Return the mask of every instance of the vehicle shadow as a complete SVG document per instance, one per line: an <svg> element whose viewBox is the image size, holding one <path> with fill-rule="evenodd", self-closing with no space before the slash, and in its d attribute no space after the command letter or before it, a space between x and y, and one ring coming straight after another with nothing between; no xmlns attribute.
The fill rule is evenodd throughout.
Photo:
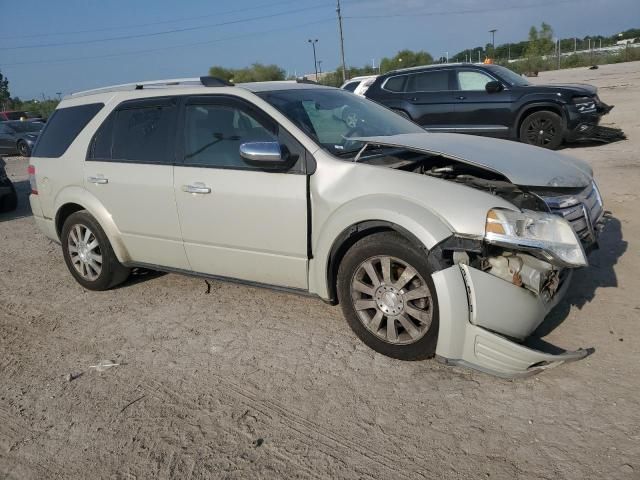
<svg viewBox="0 0 640 480"><path fill-rule="evenodd" d="M616 218L607 213L605 220L605 227L599 238L599 248L591 253L589 257L589 266L575 272L570 286L566 296L549 314L544 321L527 340L526 345L550 353L561 353L563 350L547 342L543 339L559 326L568 316L572 307L582 308L594 298L599 288L618 287L618 281L614 267L627 250L629 244L623 238L621 222Z"/></svg>
<svg viewBox="0 0 640 480"><path fill-rule="evenodd" d="M0 223L32 216L29 200L30 188L31 188L29 182L25 180L13 183L17 193L18 201L17 209L10 212L0 213Z"/></svg>

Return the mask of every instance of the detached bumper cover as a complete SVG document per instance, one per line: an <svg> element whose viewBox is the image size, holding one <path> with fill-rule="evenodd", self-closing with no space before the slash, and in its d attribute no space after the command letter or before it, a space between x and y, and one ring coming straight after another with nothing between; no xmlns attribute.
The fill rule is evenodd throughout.
<svg viewBox="0 0 640 480"><path fill-rule="evenodd" d="M441 271L433 275L439 302L440 324L436 355L443 363L465 366L504 378L512 378L531 375L566 362L582 359L589 354L590 350L581 350L559 354L550 354L532 349L510 340L506 336L522 339L529 335L544 319L547 313L561 300L571 280L567 278L553 299L548 302L521 288L510 284L489 274L460 264Z"/></svg>
<svg viewBox="0 0 640 480"><path fill-rule="evenodd" d="M568 142L577 141L594 141L606 143L626 139L626 136L622 130L618 128L600 126L599 123L602 116L607 114L615 107L612 105L607 105L597 98L594 109L590 112L582 112L572 105L567 107L566 111L567 119L567 128L565 138Z"/></svg>

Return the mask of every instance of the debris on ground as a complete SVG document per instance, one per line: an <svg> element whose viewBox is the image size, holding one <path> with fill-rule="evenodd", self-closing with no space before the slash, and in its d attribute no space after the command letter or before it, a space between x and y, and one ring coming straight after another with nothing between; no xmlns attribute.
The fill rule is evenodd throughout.
<svg viewBox="0 0 640 480"><path fill-rule="evenodd" d="M116 363L112 361L108 360L103 360L98 363L99 364L89 366L89 368L95 368L97 372L102 372L107 370L110 368L121 365L119 364L121 363Z"/></svg>

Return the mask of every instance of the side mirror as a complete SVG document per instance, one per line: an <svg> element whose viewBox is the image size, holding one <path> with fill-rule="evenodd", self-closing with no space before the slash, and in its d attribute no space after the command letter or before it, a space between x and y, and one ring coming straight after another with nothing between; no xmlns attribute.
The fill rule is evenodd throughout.
<svg viewBox="0 0 640 480"><path fill-rule="evenodd" d="M498 81L491 81L487 83L486 82L485 88L488 93L496 93L501 91L505 88L504 87L502 83Z"/></svg>
<svg viewBox="0 0 640 480"><path fill-rule="evenodd" d="M254 166L271 167L285 166L288 162L282 152L280 144L277 142L249 142L245 143L242 143L239 148L241 158L247 163Z"/></svg>

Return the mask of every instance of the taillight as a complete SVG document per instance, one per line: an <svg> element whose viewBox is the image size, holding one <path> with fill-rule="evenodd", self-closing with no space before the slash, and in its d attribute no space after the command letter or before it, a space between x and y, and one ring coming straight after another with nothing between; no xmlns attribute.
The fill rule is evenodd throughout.
<svg viewBox="0 0 640 480"><path fill-rule="evenodd" d="M31 189L31 194L37 195L38 193L36 179L36 175L35 166L29 164L28 169L29 181Z"/></svg>

